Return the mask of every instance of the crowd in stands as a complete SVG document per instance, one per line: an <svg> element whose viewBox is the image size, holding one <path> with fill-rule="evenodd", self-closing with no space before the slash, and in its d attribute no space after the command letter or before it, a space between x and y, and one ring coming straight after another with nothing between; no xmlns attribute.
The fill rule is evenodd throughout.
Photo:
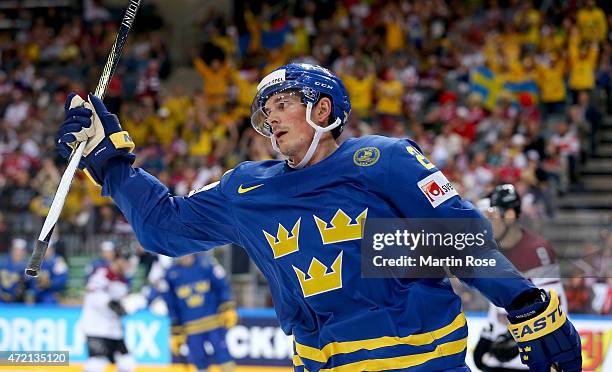
<svg viewBox="0 0 612 372"><path fill-rule="evenodd" d="M116 76L110 84L105 100L137 144L137 166L143 167L181 196L217 179L240 161L277 158L268 141L250 128L250 106L259 80L273 69L292 61L316 63L329 67L344 79L353 105L350 122L341 138L373 134L413 138L432 162L441 168L465 199L476 201L485 196L499 183L515 183L523 199L523 213L527 218L554 218L556 197L580 187L580 166L596 149L599 128L612 105L611 83L612 17L593 1L506 1L468 2L436 0L362 1L346 0L302 2L259 2L257 6L235 2L232 18L212 10L197 25L202 47L184 52L201 78L201 88L192 93L180 85L163 84L173 71L161 21L145 30L135 27ZM8 251L12 237L33 235L45 216L65 165L55 154L54 134L63 117L63 101L70 90L84 95L95 86L117 28L112 13L91 1L88 8L54 8L17 11L12 17L20 22L0 32L0 253ZM94 234L129 234L130 227L109 199L100 197L98 189L79 173L64 208L60 231L85 237ZM153 8L148 16L157 19Z"/></svg>

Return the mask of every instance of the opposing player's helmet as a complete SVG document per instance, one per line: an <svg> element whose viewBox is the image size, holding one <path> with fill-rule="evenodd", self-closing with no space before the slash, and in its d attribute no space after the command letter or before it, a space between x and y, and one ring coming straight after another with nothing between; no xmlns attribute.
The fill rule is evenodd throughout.
<svg viewBox="0 0 612 372"><path fill-rule="evenodd" d="M503 211L510 209L514 209L518 217L520 215L521 207L521 201L519 196L515 188L512 184L503 184L495 187L495 188L490 197L490 202L492 207L497 207Z"/></svg>
<svg viewBox="0 0 612 372"><path fill-rule="evenodd" d="M282 92L297 92L301 95L304 104L314 106L322 96L327 96L332 102L333 108L331 116L332 122L326 129L330 129L336 139L341 133L350 113L351 107L347 91L343 83L337 76L327 69L317 65L292 63L278 68L263 78L257 88L257 94L252 103L251 118L252 126L261 134L267 137L272 137L272 129L268 123L266 114L263 109L266 102L272 95ZM315 125L310 120L310 110L306 118L310 125Z"/></svg>

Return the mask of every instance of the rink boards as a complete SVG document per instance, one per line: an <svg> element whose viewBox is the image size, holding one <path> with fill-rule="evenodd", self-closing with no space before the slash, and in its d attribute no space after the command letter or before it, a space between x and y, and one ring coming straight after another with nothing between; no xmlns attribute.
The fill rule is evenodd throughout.
<svg viewBox="0 0 612 372"><path fill-rule="evenodd" d="M67 367L12 367L0 366L0 371L11 370L77 371L87 356L83 334L79 328L80 307L61 307L6 305L0 305L0 350L20 351L27 350L69 350L71 366ZM275 318L273 310L267 309L240 309L240 323L228 332L227 341L230 352L240 366L237 372L276 371L286 371L291 362L292 351L291 338L282 333ZM125 318L124 325L126 343L140 365L138 371L189 371L188 366L170 366L169 332L170 326L168 318L155 315L148 311L142 311ZM573 315L572 318L581 335L583 344L583 369L591 371L612 371L612 353L608 352L612 338L612 316ZM467 313L470 333L468 348L473 348L486 321L484 314L478 313ZM469 351L467 361L474 371L470 356Z"/></svg>

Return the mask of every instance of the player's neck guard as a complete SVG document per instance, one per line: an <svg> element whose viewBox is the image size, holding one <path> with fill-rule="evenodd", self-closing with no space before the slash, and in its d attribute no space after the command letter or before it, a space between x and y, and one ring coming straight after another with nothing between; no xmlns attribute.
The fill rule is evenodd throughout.
<svg viewBox="0 0 612 372"><path fill-rule="evenodd" d="M318 146L320 140L323 134L331 131L337 127L341 124L340 118L336 118L336 120L330 125L326 127L322 127L313 122L311 118L311 114L313 105L310 101L306 105L306 121L315 131L313 138L308 149L306 153L300 162L296 165L290 160L287 162L289 166L295 169L300 169L304 167L312 158ZM274 136L271 136L271 141L273 149L279 153L281 153L275 138Z"/></svg>

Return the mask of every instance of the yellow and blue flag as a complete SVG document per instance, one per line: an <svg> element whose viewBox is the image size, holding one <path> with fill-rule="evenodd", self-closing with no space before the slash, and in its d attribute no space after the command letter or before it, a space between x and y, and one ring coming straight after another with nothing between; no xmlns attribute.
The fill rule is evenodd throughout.
<svg viewBox="0 0 612 372"><path fill-rule="evenodd" d="M492 109L495 105L497 98L503 89L504 81L502 77L496 74L488 68L484 66L480 66L471 71L470 76L471 91L479 93L483 98L484 106L488 109Z"/></svg>
<svg viewBox="0 0 612 372"><path fill-rule="evenodd" d="M538 100L539 91L536 82L532 80L527 80L516 82L509 82L500 74L495 73L485 66L481 66L472 70L470 74L470 79L471 91L479 93L483 98L485 108L492 109L495 105L501 93L504 92L511 94L513 103L517 103L521 94L527 94L532 98L531 102L536 103Z"/></svg>

